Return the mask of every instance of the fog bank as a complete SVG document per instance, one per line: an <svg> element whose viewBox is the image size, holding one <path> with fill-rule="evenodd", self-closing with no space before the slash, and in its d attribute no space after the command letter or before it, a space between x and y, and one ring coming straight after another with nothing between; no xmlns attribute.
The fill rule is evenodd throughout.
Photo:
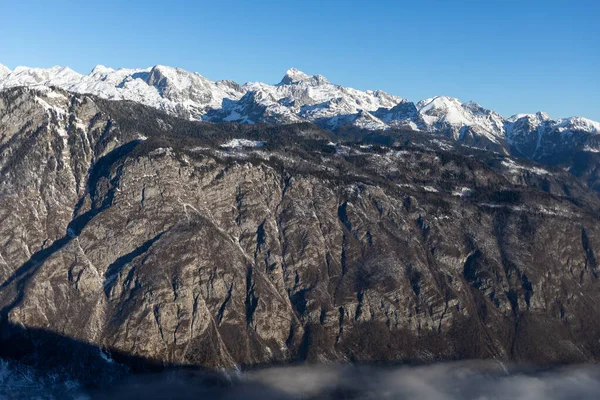
<svg viewBox="0 0 600 400"><path fill-rule="evenodd" d="M600 399L600 367L595 365L582 365L540 370L528 369L491 362L475 361L437 364L426 366L386 367L339 365L307 365L269 368L239 373L209 374L192 370L169 371L157 374L135 375L127 377L117 385L93 390L83 387L65 377L44 375L18 365L0 361L0 398L19 398L34 395L39 398L116 399L136 398L147 399L283 399L429 399L433 400L476 399L548 399L552 400L575 399Z"/></svg>

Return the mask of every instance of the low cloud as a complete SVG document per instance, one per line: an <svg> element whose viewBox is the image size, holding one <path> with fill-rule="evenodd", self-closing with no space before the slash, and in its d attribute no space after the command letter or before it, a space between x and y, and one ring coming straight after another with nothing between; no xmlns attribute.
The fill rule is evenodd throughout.
<svg viewBox="0 0 600 400"><path fill-rule="evenodd" d="M542 371L513 366L508 367L500 363L471 361L473 362L445 363L426 366L385 368L340 366L305 366L271 369L248 374L247 381L257 382L277 393L282 393L293 398L313 398L410 399L448 400L469 399L548 399L552 400L573 399L600 399L600 366L574 366Z"/></svg>
<svg viewBox="0 0 600 400"><path fill-rule="evenodd" d="M211 374L190 370L169 371L158 374L132 375L116 386L92 390L85 389L71 381L54 376L49 378L0 361L0 397L18 398L34 391L41 398L116 399L136 398L145 399L282 399L413 399L446 400L470 399L474 400L513 399L537 400L600 399L600 366L584 365L547 369L537 369L503 365L497 362L475 361L437 364L426 366L384 367L339 365L306 365L269 368L234 374Z"/></svg>

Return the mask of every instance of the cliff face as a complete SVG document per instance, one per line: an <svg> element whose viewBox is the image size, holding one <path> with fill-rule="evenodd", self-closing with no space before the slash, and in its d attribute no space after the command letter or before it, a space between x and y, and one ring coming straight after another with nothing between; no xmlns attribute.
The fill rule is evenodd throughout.
<svg viewBox="0 0 600 400"><path fill-rule="evenodd" d="M166 364L217 367L266 364L299 360L422 361L463 358L485 358L541 363L597 361L600 356L598 253L600 249L600 199L567 171L544 168L422 134L396 133L387 145L331 145L327 133L307 124L276 127L202 124L181 120L133 103L108 101L51 89L37 90L18 88L0 93L0 316L5 344L26 330L42 330L100 347L107 354L126 354ZM46 345L38 339L32 347Z"/></svg>

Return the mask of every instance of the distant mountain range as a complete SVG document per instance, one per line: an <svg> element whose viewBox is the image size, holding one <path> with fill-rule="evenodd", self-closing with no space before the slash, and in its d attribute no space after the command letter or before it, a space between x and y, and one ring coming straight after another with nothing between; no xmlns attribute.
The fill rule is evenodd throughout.
<svg viewBox="0 0 600 400"><path fill-rule="evenodd" d="M0 89L21 86L55 86L75 93L88 93L110 100L130 100L162 110L172 115L192 120L223 122L282 124L301 122L313 122L322 128L334 131L351 128L371 130L404 129L445 135L456 140L506 153L511 153L531 159L553 163L558 156L577 151L600 152L600 123L578 116L553 121L546 113L520 114L507 118L472 101L463 104L456 98L438 96L414 103L403 98L380 91L362 91L333 84L321 75L310 75L293 68L287 71L281 81L275 85L258 82L252 82L241 85L230 80L212 81L196 73L160 65L144 69L113 69L98 65L87 75L82 75L65 66L46 69L19 67L12 71L0 63Z"/></svg>

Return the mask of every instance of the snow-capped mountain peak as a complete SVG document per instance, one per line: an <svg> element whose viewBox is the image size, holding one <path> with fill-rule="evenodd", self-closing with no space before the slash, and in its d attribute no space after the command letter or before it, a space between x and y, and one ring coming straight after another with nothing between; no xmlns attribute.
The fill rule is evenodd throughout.
<svg viewBox="0 0 600 400"><path fill-rule="evenodd" d="M579 131L588 132L594 134L600 134L600 123L595 121L590 120L586 118L580 117L571 117L569 118L561 119L557 121L556 129L559 131Z"/></svg>
<svg viewBox="0 0 600 400"><path fill-rule="evenodd" d="M446 96L437 96L419 102L416 107L424 125L425 130L430 131L438 131L444 133L456 139L461 139L468 131L473 135L484 137L492 142L497 143L504 135L504 118L499 114L486 109L473 101L462 104L459 99Z"/></svg>
<svg viewBox="0 0 600 400"><path fill-rule="evenodd" d="M16 86L30 86L34 85L57 86L61 87L77 81L81 79L82 75L67 67L56 66L47 69L39 68L30 68L22 66L18 66L14 70L9 72L0 83L0 88Z"/></svg>
<svg viewBox="0 0 600 400"><path fill-rule="evenodd" d="M278 85L271 85L259 82L246 83L243 87L246 93L240 100L224 103L223 109L208 113L205 119L214 121L263 122L275 122L286 123L300 121L310 121L328 129L337 129L345 125L351 124L369 129L379 129L389 127L374 114L379 109L390 109L405 99L380 91L362 91L333 84L321 75L309 75L296 69L290 69ZM361 115L361 112L366 112L371 115Z"/></svg>
<svg viewBox="0 0 600 400"><path fill-rule="evenodd" d="M146 79L146 83L157 90L161 97L165 98L180 104L187 104L197 114L203 114L206 109L216 109L221 107L224 99L238 99L242 97L243 91L239 85L229 85L224 82L214 82L197 73L189 72L180 68L176 68L160 65L156 65L150 71Z"/></svg>
<svg viewBox="0 0 600 400"><path fill-rule="evenodd" d="M281 85L294 83L297 82L308 79L311 77L309 75L295 68L291 68L286 71L286 72L279 84Z"/></svg>
<svg viewBox="0 0 600 400"><path fill-rule="evenodd" d="M507 136L513 136L525 127L528 129L555 131L560 133L573 132L584 132L592 134L600 134L600 123L581 117L572 117L556 120L552 120L548 114L543 112L538 112L534 114L517 114L507 119L506 125L511 127L507 131Z"/></svg>
<svg viewBox="0 0 600 400"><path fill-rule="evenodd" d="M424 111L428 109L445 109L453 107L461 106L462 104L459 99L446 96L435 96L430 98L424 99L417 103L417 109L420 111Z"/></svg>
<svg viewBox="0 0 600 400"><path fill-rule="evenodd" d="M324 76L320 75L309 75L295 68L290 68L285 74L281 81L275 86L297 85L296 84L300 85L319 86L317 85L329 84L329 82Z"/></svg>
<svg viewBox="0 0 600 400"><path fill-rule="evenodd" d="M517 154L535 160L550 160L556 156L560 158L561 154L565 154L582 149L592 151L598 151L598 141L596 135L600 134L600 123L581 117L575 117L553 120L546 113L538 112L534 114L518 114L511 117L505 122L506 138L512 149Z"/></svg>
<svg viewBox="0 0 600 400"><path fill-rule="evenodd" d="M96 75L103 74L107 74L115 71L113 68L107 67L103 65L96 65L92 70L90 73L90 75Z"/></svg>
<svg viewBox="0 0 600 400"><path fill-rule="evenodd" d="M5 77L12 72L11 71L8 67L7 67L2 64L0 64L0 79L4 78Z"/></svg>
<svg viewBox="0 0 600 400"><path fill-rule="evenodd" d="M542 122L551 120L550 116L546 113L541 111L536 112L538 113L532 114L516 114L512 116L507 119L508 122L515 122L519 120L519 119L526 118L530 121L533 122L542 123Z"/></svg>
<svg viewBox="0 0 600 400"><path fill-rule="evenodd" d="M542 111L539 111L535 114L538 119L538 120L542 121L546 121L551 120L550 116L546 113Z"/></svg>

